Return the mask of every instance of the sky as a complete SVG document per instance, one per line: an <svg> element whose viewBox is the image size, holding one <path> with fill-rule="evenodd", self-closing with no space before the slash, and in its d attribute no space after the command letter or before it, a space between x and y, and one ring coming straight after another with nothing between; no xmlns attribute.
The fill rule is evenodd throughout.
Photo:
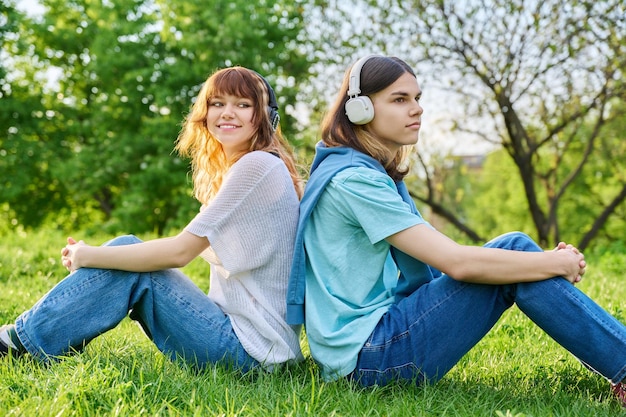
<svg viewBox="0 0 626 417"><path fill-rule="evenodd" d="M18 8L19 9L28 13L37 14L43 12L43 8L39 3L37 0L17 0L16 4Z"/></svg>

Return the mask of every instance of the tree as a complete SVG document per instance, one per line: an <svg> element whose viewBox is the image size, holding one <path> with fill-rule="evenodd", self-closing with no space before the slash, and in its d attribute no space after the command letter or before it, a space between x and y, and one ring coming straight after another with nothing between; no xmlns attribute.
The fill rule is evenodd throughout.
<svg viewBox="0 0 626 417"><path fill-rule="evenodd" d="M326 2L316 10L326 16L325 25L339 25L333 33L345 34L333 47L364 53L377 52L401 56L418 67L418 76L429 89L438 84L450 103L456 101L463 112L447 115L455 118L451 131L476 137L497 147L502 147L516 168L538 241L544 245L566 238L584 248L623 204L626 193L625 156L622 148L615 148L610 155L601 149L611 149L614 141L607 133L611 125L623 119L626 90L623 77L626 66L626 6L622 0L561 2L557 0L534 2L519 0L466 1L438 0L402 1L359 1L349 5L354 14L349 19L345 14L334 20ZM615 186L611 188L588 182L589 192L599 197L585 214L586 230L565 231L559 226L577 212L575 185L582 181L587 168L601 163L611 168L603 172ZM435 210L446 208L444 215L454 222L463 224L454 212L454 207L444 207L438 202L433 187L416 188L417 180L411 189L415 197ZM432 167L420 169L424 177L432 179ZM563 205L569 206L567 214L560 211ZM365 27L368 31L356 36Z"/></svg>
<svg viewBox="0 0 626 417"><path fill-rule="evenodd" d="M51 150L55 148L46 140L40 140L41 133L54 127L50 121L52 114L47 111L43 98L43 84L41 79L34 76L34 72L42 69L41 62L27 59L19 53L33 48L21 34L27 32L24 17L11 2L1 1L0 6L1 13L0 38L2 46L0 55L0 162L2 186L0 188L0 208L7 222L15 225L19 218L21 223L36 224L45 218L48 210L57 210L63 206L61 198L64 194L62 184L53 177L50 170ZM48 120L48 129L40 125L42 120Z"/></svg>
<svg viewBox="0 0 626 417"><path fill-rule="evenodd" d="M30 173L23 181L5 180L0 195L13 211L18 223L35 227L46 220L55 224L70 220L70 227L86 226L98 219L97 226L136 232L151 230L159 234L171 227L183 225L197 210L197 204L190 197L190 185L187 180L188 163L171 154L183 118L206 77L217 68L230 65L249 66L264 74L276 85L281 104L290 103L295 92L288 79L303 75L309 63L299 52L295 40L302 23L298 4L269 3L265 1L135 0L114 0L103 2L84 0L41 0L45 12L39 17L17 16L21 35L8 41L8 52L15 63L9 84L14 89L52 69L58 76L54 83L39 88L26 96L42 109L36 112L34 103L23 107L23 113L9 122L9 130L15 133L1 147L16 158L0 162L3 173L19 172L26 144L37 147L38 164L28 161L25 165ZM293 130L293 119L282 107L282 125L287 134ZM47 187L24 186L38 176ZM30 204L34 195L40 196L37 208Z"/></svg>

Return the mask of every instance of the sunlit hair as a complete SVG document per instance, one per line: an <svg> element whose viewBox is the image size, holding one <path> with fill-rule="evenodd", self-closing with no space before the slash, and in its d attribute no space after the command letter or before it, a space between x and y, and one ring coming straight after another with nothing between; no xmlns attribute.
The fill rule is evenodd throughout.
<svg viewBox="0 0 626 417"><path fill-rule="evenodd" d="M322 121L321 132L323 142L329 147L342 146L350 147L371 156L380 162L391 177L395 180L401 180L408 172L405 161L412 146L403 146L395 153L391 153L387 147L383 145L378 137L372 134L369 123L362 125L356 125L350 122L345 113L345 103L349 99L348 94L350 69L347 69L345 76L337 98ZM360 95L368 96L386 88L400 78L403 74L408 73L415 76L414 72L408 64L396 57L380 57L369 58L362 68L360 76Z"/></svg>
<svg viewBox="0 0 626 417"><path fill-rule="evenodd" d="M272 128L268 111L269 93L263 79L255 72L242 67L231 67L216 71L206 80L185 120L177 141L175 149L183 156L191 158L194 195L202 204L206 204L216 195L222 184L224 176L230 167L246 153L257 150L271 152L280 156L290 172L298 196L302 196L302 180L297 170L294 155L282 135L279 127L275 132ZM210 102L215 96L231 95L251 100L253 104L253 114L252 123L258 127L250 139L248 150L227 159L227 157L220 142L210 133L206 120Z"/></svg>

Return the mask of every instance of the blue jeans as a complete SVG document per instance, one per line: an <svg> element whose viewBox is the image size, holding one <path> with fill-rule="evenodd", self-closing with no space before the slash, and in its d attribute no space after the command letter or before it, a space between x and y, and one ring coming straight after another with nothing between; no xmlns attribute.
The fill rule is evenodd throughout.
<svg viewBox="0 0 626 417"><path fill-rule="evenodd" d="M441 378L489 331L506 309L515 303L520 310L557 342L586 365L614 383L621 381L626 375L626 327L573 285L561 277L536 282L502 285L485 285L460 282L445 275L423 285L393 306L380 321L361 350L355 371L349 376L365 386L383 385L393 380L409 380L418 384L425 381L434 382ZM527 235L515 232L498 237L484 246L521 251L542 251Z"/></svg>
<svg viewBox="0 0 626 417"><path fill-rule="evenodd" d="M229 318L207 295L179 270L174 269L145 273L140 273L112 270L82 268L70 274L43 297L29 310L20 315L16 321L16 330L21 342L29 353L42 360L47 360L80 350L94 338L117 326L128 315L138 322L157 348L172 359L181 358L200 367L214 363L223 363L245 371L260 365L243 348L233 329ZM123 236L106 243L112 246L139 243L139 239L133 236Z"/></svg>

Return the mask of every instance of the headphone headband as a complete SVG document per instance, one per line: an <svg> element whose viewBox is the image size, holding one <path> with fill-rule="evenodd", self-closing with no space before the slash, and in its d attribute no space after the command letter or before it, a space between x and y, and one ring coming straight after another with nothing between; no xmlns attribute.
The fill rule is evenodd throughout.
<svg viewBox="0 0 626 417"><path fill-rule="evenodd" d="M353 97L357 96L361 93L360 86L360 79L361 71L364 65L370 58L377 57L381 57L381 55L374 54L370 54L361 58L352 66L349 77L349 86L347 94L349 97Z"/></svg>
<svg viewBox="0 0 626 417"><path fill-rule="evenodd" d="M250 70L254 73L262 80L266 87L268 92L268 109L270 120L271 125L274 132L277 128L280 120L280 118L278 111L279 109L275 93L273 89L265 77L264 77L256 71Z"/></svg>

